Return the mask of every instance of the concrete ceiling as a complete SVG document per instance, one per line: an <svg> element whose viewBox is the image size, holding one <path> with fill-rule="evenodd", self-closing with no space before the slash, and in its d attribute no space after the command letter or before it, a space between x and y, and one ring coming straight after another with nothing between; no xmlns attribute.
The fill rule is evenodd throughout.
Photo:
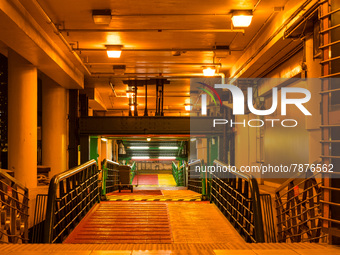
<svg viewBox="0 0 340 255"><path fill-rule="evenodd" d="M85 73L85 87L97 89L106 108L111 115L119 115L126 114L128 107L128 100L125 93L126 87L121 80L154 76L163 76L172 77L170 85L165 85L165 91L164 108L167 115L185 115L184 105L188 100L190 89L190 82L188 77L202 75L202 64L220 63L219 71L228 75L229 71L233 65L241 56L248 45L274 11L274 7L283 7L288 0L217 0L213 1L199 0L194 1L184 0L171 0L165 1L155 0L135 1L131 0L119 1L95 0L40 0L39 4L60 30L67 41L75 49L82 49L76 51L92 75ZM238 9L255 9L253 21L249 27L244 29L244 34L238 30L230 32L225 30L231 29L231 10ZM47 32L52 38L55 36L44 20L42 16L36 9L35 0L20 0L25 7ZM93 9L111 9L112 19L109 25L97 25L93 23L92 14ZM121 59L109 59L104 48L109 44L121 44L127 51L122 52ZM152 112L155 107L155 86L148 86L148 107ZM220 57L215 55L211 49L216 45L224 45L229 47L230 51ZM138 109L143 113L144 103L144 88L140 87L138 91ZM126 65L125 74L114 74L113 65ZM181 56L173 56L173 50L181 50ZM115 93L111 90L110 81L114 85ZM178 78L183 75L187 78Z"/></svg>

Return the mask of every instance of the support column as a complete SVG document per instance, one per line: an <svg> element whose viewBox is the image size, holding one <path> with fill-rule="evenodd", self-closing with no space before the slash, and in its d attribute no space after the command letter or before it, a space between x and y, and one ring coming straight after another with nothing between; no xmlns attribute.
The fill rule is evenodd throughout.
<svg viewBox="0 0 340 255"><path fill-rule="evenodd" d="M48 77L44 77L42 80L42 164L51 167L51 171L49 174L50 179L57 174L67 170L67 91L62 87Z"/></svg>
<svg viewBox="0 0 340 255"><path fill-rule="evenodd" d="M80 138L80 152L81 164L83 164L90 160L90 140L89 136L85 135L81 135ZM99 165L99 162L98 163Z"/></svg>
<svg viewBox="0 0 340 255"><path fill-rule="evenodd" d="M37 186L37 68L30 63L15 52L9 49L8 56L8 80L9 84L8 89L8 159L8 168L14 171L16 179L29 188L33 188Z"/></svg>
<svg viewBox="0 0 340 255"><path fill-rule="evenodd" d="M80 140L78 133L78 107L79 103L78 90L77 90L71 89L73 90L69 90L69 141L69 167L67 168L72 168L78 165L78 144L80 143L79 138Z"/></svg>

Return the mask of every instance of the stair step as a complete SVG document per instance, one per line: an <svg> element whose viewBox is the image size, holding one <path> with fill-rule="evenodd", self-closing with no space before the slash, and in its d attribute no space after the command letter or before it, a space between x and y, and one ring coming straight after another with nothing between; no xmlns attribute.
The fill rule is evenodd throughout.
<svg viewBox="0 0 340 255"><path fill-rule="evenodd" d="M66 239L63 243L83 244L98 243L138 243L142 244L149 243L172 243L172 237L169 218L167 205L165 204L141 203L136 203L132 205L116 203L110 203L106 202L100 204L84 218L81 222Z"/></svg>

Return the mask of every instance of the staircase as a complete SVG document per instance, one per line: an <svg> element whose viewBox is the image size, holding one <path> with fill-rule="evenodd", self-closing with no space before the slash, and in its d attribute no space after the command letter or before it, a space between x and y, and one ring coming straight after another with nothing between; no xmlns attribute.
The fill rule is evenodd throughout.
<svg viewBox="0 0 340 255"><path fill-rule="evenodd" d="M79 244L84 243L137 243L172 243L171 233L167 204L163 203L144 203L134 202L130 203L120 202L102 202L96 206L72 232L63 243L75 243Z"/></svg>

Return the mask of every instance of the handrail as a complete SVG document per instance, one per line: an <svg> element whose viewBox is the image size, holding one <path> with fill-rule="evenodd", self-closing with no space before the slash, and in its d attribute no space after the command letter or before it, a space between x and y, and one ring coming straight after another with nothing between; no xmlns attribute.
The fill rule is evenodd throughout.
<svg viewBox="0 0 340 255"><path fill-rule="evenodd" d="M29 213L28 215L29 192L28 188L23 185L17 180L5 172L4 170L0 169L0 204L3 206L0 206L1 221L3 222L0 226L0 243L28 243L28 221Z"/></svg>
<svg viewBox="0 0 340 255"><path fill-rule="evenodd" d="M322 181L317 181L316 176L323 174L320 172L313 172L310 168L309 171L297 172L293 177L285 181L275 192L275 204L277 213L277 225L278 231L277 236L278 242L286 242L289 240L293 242L309 241L310 242L318 242L325 237L321 227L322 219L321 207L322 191ZM323 160L319 159L310 164L313 165L321 164ZM297 183L294 182L299 179Z"/></svg>
<svg viewBox="0 0 340 255"><path fill-rule="evenodd" d="M184 186L184 177L183 168L187 165L183 164L182 164L179 168L175 162L172 162L172 173L175 180L177 186Z"/></svg>
<svg viewBox="0 0 340 255"><path fill-rule="evenodd" d="M201 173L196 174L196 171L191 169L192 166L201 165L203 164L203 160L199 159L189 163L187 166L188 179L188 183L187 185L190 190L194 191L203 195L205 195L205 192L203 179L201 175Z"/></svg>
<svg viewBox="0 0 340 255"><path fill-rule="evenodd" d="M188 166L192 166L198 164L199 164L203 161L201 159L197 159L199 160L196 160L192 162L189 163Z"/></svg>
<svg viewBox="0 0 340 255"><path fill-rule="evenodd" d="M0 175L6 179L7 179L14 184L20 188L24 191L29 191L27 187L22 184L16 179L4 171L5 170L0 168Z"/></svg>
<svg viewBox="0 0 340 255"><path fill-rule="evenodd" d="M136 163L135 160L131 166L131 174L130 183L131 185L136 174Z"/></svg>
<svg viewBox="0 0 340 255"><path fill-rule="evenodd" d="M102 167L102 186L101 195L106 196L106 194L114 191L118 189L119 179L119 163L106 159L104 159Z"/></svg>
<svg viewBox="0 0 340 255"><path fill-rule="evenodd" d="M80 221L99 199L98 178L99 172L97 168L97 164L95 160L93 160L59 174L56 175L51 179L48 194L46 218L44 229L44 242L49 243L62 242L64 239Z"/></svg>
<svg viewBox="0 0 340 255"><path fill-rule="evenodd" d="M257 181L253 176L237 171L222 173L218 176L211 172L211 191L210 196L211 202L215 203L221 211L236 228L239 232L247 241L254 242L265 242L261 204L260 194ZM218 160L214 160L214 165L218 165L228 167L226 164Z"/></svg>
<svg viewBox="0 0 340 255"><path fill-rule="evenodd" d="M282 191L285 187L287 187L289 183L297 179L301 178L305 178L307 173L305 172L307 171L302 171L304 172L298 172L293 175L294 176L290 178L280 185L280 187L278 187L275 191L275 193L278 192ZM310 165L315 165L323 163L322 162L321 158L316 160ZM314 174L318 174L320 173L316 173Z"/></svg>

